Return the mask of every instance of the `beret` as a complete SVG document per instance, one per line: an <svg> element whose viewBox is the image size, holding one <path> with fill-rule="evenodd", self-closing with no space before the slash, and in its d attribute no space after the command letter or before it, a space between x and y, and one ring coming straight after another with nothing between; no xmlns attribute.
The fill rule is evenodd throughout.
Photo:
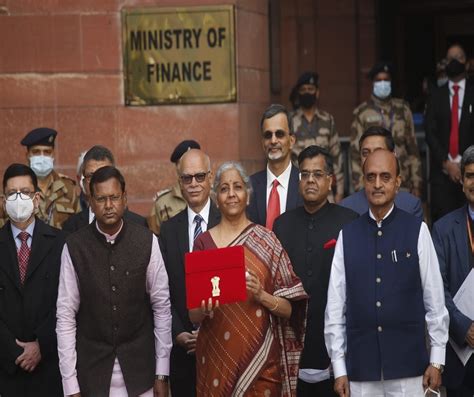
<svg viewBox="0 0 474 397"><path fill-rule="evenodd" d="M297 90L301 85L307 84L311 84L316 86L316 88L319 84L319 76L317 73L313 72L304 72L298 79L296 85Z"/></svg>
<svg viewBox="0 0 474 397"><path fill-rule="evenodd" d="M29 147L36 145L54 146L55 139L57 135L57 131L53 129L43 127L41 128L37 128L29 132L21 141L21 145Z"/></svg>
<svg viewBox="0 0 474 397"><path fill-rule="evenodd" d="M179 160L188 150L193 149L200 149L200 147L199 143L193 140L184 140L176 146L176 147L172 153L170 158L170 162L177 163Z"/></svg>
<svg viewBox="0 0 474 397"><path fill-rule="evenodd" d="M372 81L378 73L384 72L390 74L390 76L393 76L393 68L391 64L387 62L377 62L371 69L368 74L368 76Z"/></svg>

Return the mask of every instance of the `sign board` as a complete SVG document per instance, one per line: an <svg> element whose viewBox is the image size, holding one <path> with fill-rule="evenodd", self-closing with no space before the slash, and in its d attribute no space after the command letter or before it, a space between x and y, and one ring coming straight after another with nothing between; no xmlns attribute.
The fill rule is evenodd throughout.
<svg viewBox="0 0 474 397"><path fill-rule="evenodd" d="M154 8L127 10L122 11L125 91L125 105L185 104L196 103L228 102L236 100L234 6L201 6L181 8Z"/></svg>

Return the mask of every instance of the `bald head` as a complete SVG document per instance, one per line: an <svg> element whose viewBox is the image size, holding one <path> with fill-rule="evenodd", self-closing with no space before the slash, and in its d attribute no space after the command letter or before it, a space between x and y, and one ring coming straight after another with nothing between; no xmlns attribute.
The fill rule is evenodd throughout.
<svg viewBox="0 0 474 397"><path fill-rule="evenodd" d="M363 170L364 176L369 165L367 163L370 158L371 162L375 162L378 165L383 164L386 166L393 167L393 172L395 176L400 176L400 167L399 162L394 152L381 148L377 148L375 151L369 154L366 160L363 164Z"/></svg>
<svg viewBox="0 0 474 397"><path fill-rule="evenodd" d="M209 156L199 149L190 149L182 156L178 162L178 171L181 175L183 167L189 166L189 164L193 164L201 162L204 164L204 168L206 168L206 171L210 171L210 160Z"/></svg>

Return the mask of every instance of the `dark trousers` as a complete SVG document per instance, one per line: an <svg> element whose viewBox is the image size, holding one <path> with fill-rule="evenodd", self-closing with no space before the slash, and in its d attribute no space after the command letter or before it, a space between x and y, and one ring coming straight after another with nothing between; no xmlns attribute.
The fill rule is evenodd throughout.
<svg viewBox="0 0 474 397"><path fill-rule="evenodd" d="M189 355L183 349L178 346L173 346L171 354L170 365L170 381L171 397L196 397L196 373L195 354Z"/></svg>
<svg viewBox="0 0 474 397"><path fill-rule="evenodd" d="M339 397L334 391L334 377L329 379L321 382L315 383L308 383L298 378L297 387L297 397Z"/></svg>
<svg viewBox="0 0 474 397"><path fill-rule="evenodd" d="M472 356L467 363L465 368L465 372L463 382L459 388L455 389L447 389L447 397L474 397L474 356Z"/></svg>
<svg viewBox="0 0 474 397"><path fill-rule="evenodd" d="M431 184L431 219L433 223L440 218L450 212L462 206L466 201L464 193L462 191L462 187L460 183L455 183L450 180L448 176L443 174L442 175L438 175L432 177Z"/></svg>

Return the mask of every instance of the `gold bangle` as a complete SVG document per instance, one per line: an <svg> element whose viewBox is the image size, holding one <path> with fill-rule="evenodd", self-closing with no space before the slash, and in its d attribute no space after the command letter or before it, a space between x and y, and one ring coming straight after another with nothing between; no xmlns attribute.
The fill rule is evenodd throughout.
<svg viewBox="0 0 474 397"><path fill-rule="evenodd" d="M274 296L273 296L275 300L275 302L276 302L274 307L269 309L272 313L273 312L278 308L279 304L278 298Z"/></svg>

